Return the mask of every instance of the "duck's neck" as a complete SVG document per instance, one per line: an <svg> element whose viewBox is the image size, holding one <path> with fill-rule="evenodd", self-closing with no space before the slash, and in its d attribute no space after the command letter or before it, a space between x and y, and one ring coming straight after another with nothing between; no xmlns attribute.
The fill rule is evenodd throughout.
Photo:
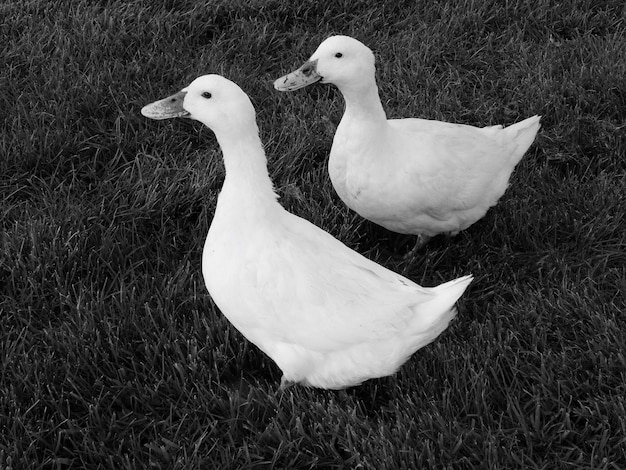
<svg viewBox="0 0 626 470"><path fill-rule="evenodd" d="M255 123L252 125L242 126L238 129L230 130L226 133L216 134L219 143L223 154L226 176L222 190L222 194L234 195L250 204L265 204L276 205L277 196L267 170L267 161L257 127Z"/></svg>
<svg viewBox="0 0 626 470"><path fill-rule="evenodd" d="M351 84L343 86L339 85L338 87L344 97L346 104L346 108L344 118L349 118L358 119L360 122L378 124L386 122L387 118L380 99L375 79L372 76L372 79L359 84Z"/></svg>

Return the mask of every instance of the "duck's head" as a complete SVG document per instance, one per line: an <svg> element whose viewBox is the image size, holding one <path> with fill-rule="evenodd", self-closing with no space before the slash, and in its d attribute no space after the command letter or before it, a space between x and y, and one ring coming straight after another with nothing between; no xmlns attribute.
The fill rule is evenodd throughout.
<svg viewBox="0 0 626 470"><path fill-rule="evenodd" d="M358 40L347 36L332 36L322 42L312 56L299 69L276 80L273 86L280 91L293 91L316 82L334 84L340 89L371 81L375 73L375 60L372 51Z"/></svg>
<svg viewBox="0 0 626 470"><path fill-rule="evenodd" d="M196 78L191 84L175 94L142 107L141 113L146 117L158 120L180 117L188 118L200 121L217 133L227 129L231 130L239 128L255 121L255 110L250 100L240 87L231 81L219 75L210 74Z"/></svg>

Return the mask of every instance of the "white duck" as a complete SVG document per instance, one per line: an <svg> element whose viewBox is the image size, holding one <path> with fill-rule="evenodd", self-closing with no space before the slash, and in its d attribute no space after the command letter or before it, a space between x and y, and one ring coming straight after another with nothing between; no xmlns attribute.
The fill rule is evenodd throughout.
<svg viewBox="0 0 626 470"><path fill-rule="evenodd" d="M447 326L456 313L455 304L473 278L465 276L432 288L424 288L360 255L313 224L288 212L279 204L267 171L266 159L255 119L255 110L247 95L234 83L218 75L207 75L198 78L179 93L143 107L142 115L154 119L187 117L198 120L213 130L222 149L226 175L203 251L202 269L208 291L222 312L242 334L274 360L283 372L281 385L295 382L322 388L339 389L355 385L372 378L393 374L415 351L433 341Z"/></svg>
<svg viewBox="0 0 626 470"><path fill-rule="evenodd" d="M345 36L334 36L324 40L307 62L295 71L276 80L273 86L280 91L296 90L317 81L336 85L344 97L346 108L333 140L328 167L333 186L344 203L363 217L398 233L419 235L422 243L438 233L457 234L484 216L488 209L496 203L506 190L511 173L533 141L540 126L537 115L506 128L495 126L483 128L415 118L388 120L380 100L375 78L375 61L372 51L356 39Z"/></svg>

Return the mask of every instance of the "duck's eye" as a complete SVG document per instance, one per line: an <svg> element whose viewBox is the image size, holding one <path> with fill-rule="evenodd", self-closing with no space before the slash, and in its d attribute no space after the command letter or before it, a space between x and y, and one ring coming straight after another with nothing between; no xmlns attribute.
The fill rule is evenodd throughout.
<svg viewBox="0 0 626 470"><path fill-rule="evenodd" d="M340 58L344 56L343 55L341 52L337 52L335 55L336 58Z"/></svg>
<svg viewBox="0 0 626 470"><path fill-rule="evenodd" d="M207 99L210 99L212 96L213 95L209 92L203 92L201 96Z"/></svg>

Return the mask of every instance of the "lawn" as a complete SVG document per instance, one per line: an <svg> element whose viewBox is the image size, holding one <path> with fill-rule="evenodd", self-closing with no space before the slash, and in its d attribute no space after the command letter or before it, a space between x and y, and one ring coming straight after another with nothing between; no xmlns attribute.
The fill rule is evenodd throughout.
<svg viewBox="0 0 626 470"><path fill-rule="evenodd" d="M146 0L74 1L14 0L0 4L0 469L237 469L241 468L488 469L626 469L626 13L622 1L378 1ZM200 270L201 253L224 174L218 145L211 131L192 121L149 121L140 115L141 106L175 92L204 73L219 73L241 85L255 104L270 171L283 205L372 259L428 287L470 272L476 278L459 303L459 315L435 342L416 353L397 374L338 393L296 386L279 392L280 370L224 320L206 292ZM318 85L287 94L274 91L272 81L305 61L323 39L337 33L355 36L376 52L380 93L389 117L415 116L475 125L511 124L534 114L543 115L539 136L515 171L506 195L486 217L455 238L436 237L413 258L404 258L413 241L378 228L346 209L333 191L326 170L327 156L344 103L333 87Z"/></svg>

